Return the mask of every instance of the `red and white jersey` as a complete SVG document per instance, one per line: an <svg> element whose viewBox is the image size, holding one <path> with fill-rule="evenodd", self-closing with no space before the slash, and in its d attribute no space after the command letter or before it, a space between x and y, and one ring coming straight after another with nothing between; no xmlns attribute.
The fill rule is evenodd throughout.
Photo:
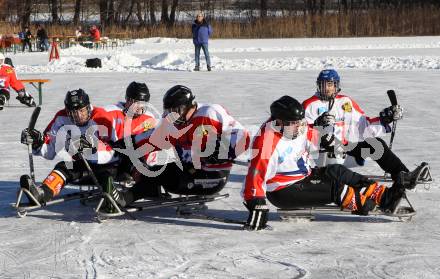
<svg viewBox="0 0 440 279"><path fill-rule="evenodd" d="M153 114L149 112L147 112L134 118L127 117L124 111L124 107L125 103L120 102L114 105L109 105L102 108L107 112L107 114L113 123L112 125L114 128L115 135L113 136L118 140L127 137L145 132L155 127L157 121Z"/></svg>
<svg viewBox="0 0 440 279"><path fill-rule="evenodd" d="M44 143L39 150L34 150L34 154L38 155L50 160L54 159L57 155L66 160L70 159L68 152L71 146L71 141L77 139L81 136L86 136L86 138L91 138L97 142L96 152L92 153L85 149L84 156L89 162L97 164L105 164L114 162L118 160L115 152L107 143L116 141L115 132L109 117L104 109L96 107L92 107L91 117L85 126L76 126L68 115L65 109L58 111L53 119L46 128L43 135Z"/></svg>
<svg viewBox="0 0 440 279"><path fill-rule="evenodd" d="M16 91L18 91L24 89L24 85L17 78L16 73L13 67L7 64L1 64L0 67L0 88L3 88L9 90L9 87L11 87Z"/></svg>
<svg viewBox="0 0 440 279"><path fill-rule="evenodd" d="M246 201L256 197L265 198L267 190L270 192L280 190L292 184L302 180L311 174L311 169L309 155L309 142L311 134L309 129L292 140L284 137L274 126L274 121L269 120L263 124L255 137L251 146L252 156L242 191L242 195Z"/></svg>
<svg viewBox="0 0 440 279"><path fill-rule="evenodd" d="M175 148L181 162L193 164L195 168L209 171L230 170L232 167L232 160L245 151L249 144L249 134L240 123L233 118L222 106L216 104L210 105L198 104L196 110L189 121L181 125L173 125L163 119L153 131L141 134L136 137L136 145L141 146L147 143L154 146L155 150L171 148ZM216 148L219 152L218 159L224 159L221 163L215 164L210 163L203 159L212 154ZM194 160L195 156L200 160Z"/></svg>
<svg viewBox="0 0 440 279"><path fill-rule="evenodd" d="M367 138L372 138L381 136L390 131L389 126L387 127L382 125L379 117L371 118L365 115L364 111L360 107L352 98L338 93L334 100L334 104L329 112L329 101L320 100L318 96L316 95L304 101L303 106L305 110L305 118L308 124L312 126L315 120L322 114L328 111L331 115L335 116L336 124L335 122L334 133L335 137L344 144L351 142L359 142L363 141Z"/></svg>

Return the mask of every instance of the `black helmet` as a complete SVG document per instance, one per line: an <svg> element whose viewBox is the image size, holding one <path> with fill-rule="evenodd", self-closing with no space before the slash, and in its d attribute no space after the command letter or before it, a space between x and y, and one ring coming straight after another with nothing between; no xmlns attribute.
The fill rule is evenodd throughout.
<svg viewBox="0 0 440 279"><path fill-rule="evenodd" d="M285 95L272 103L270 107L271 117L273 120L278 119L282 121L292 121L301 120L304 118L305 114L304 108L303 108L301 103L300 103L295 99L289 96Z"/></svg>
<svg viewBox="0 0 440 279"><path fill-rule="evenodd" d="M169 109L181 107L187 108L193 105L193 100L194 102L195 97L192 92L188 87L181 85L176 85L169 89L165 94L163 98L163 108L165 109Z"/></svg>
<svg viewBox="0 0 440 279"><path fill-rule="evenodd" d="M67 93L64 101L65 107L67 110L72 111L77 110L90 105L90 103L89 96L85 92L84 90L80 88L80 89L69 91Z"/></svg>
<svg viewBox="0 0 440 279"><path fill-rule="evenodd" d="M79 126L83 126L87 124L91 117L91 107L89 97L85 92L85 91L81 89L76 90L68 91L65 98L64 105L65 103L65 108L72 122ZM85 115L80 110L87 107L87 114Z"/></svg>
<svg viewBox="0 0 440 279"><path fill-rule="evenodd" d="M144 83L139 83L134 81L129 84L129 85L126 90L126 97L125 95L126 100L128 99L132 99L138 101L140 101L149 102L150 98L150 95L149 90L146 84Z"/></svg>

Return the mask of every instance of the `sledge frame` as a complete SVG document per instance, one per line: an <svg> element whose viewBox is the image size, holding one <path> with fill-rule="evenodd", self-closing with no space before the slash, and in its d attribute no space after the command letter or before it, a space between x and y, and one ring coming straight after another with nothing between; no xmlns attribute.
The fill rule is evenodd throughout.
<svg viewBox="0 0 440 279"><path fill-rule="evenodd" d="M400 221L411 221L412 217L416 215L416 211L405 194L404 194L393 212L385 212L378 209L373 210L369 212L369 215L355 215L350 211L341 209L337 204L331 204L322 206L302 207L287 209L276 209L279 216L282 221L288 221L291 219L307 219L311 221L315 221L317 215L349 216L368 217L385 217L396 218ZM408 205L403 207L401 204L404 199Z"/></svg>

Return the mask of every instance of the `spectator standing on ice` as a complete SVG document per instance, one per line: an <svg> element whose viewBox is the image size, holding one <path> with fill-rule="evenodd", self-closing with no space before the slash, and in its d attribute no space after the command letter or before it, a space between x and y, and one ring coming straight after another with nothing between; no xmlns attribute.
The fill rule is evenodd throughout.
<svg viewBox="0 0 440 279"><path fill-rule="evenodd" d="M200 71L200 49L203 49L204 54L206 59L207 69L209 71L211 71L211 63L208 48L208 40L212 33L212 28L209 24L205 19L202 13L198 13L196 18L192 26L192 31L193 41L195 48L195 66L194 71Z"/></svg>
<svg viewBox="0 0 440 279"><path fill-rule="evenodd" d="M46 31L43 26L39 25L37 25L37 33L38 47L43 53L43 51L47 51L49 48L49 39Z"/></svg>
<svg viewBox="0 0 440 279"><path fill-rule="evenodd" d="M32 52L32 46L31 44L32 34L28 27L25 27L23 32L22 47L22 51L24 52L27 45L28 47L30 52Z"/></svg>

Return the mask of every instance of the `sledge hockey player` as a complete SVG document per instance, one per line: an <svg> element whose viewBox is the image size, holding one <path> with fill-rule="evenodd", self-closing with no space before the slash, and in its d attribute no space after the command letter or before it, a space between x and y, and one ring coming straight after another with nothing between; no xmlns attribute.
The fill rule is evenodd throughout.
<svg viewBox="0 0 440 279"><path fill-rule="evenodd" d="M222 190L226 183L232 166L232 162L237 156L245 151L249 143L249 134L222 106L215 104L200 104L195 101L195 96L187 86L177 85L168 90L163 97L163 105L164 113L162 119L156 128L145 133L140 134L135 138L136 146L142 146L147 147L144 160L146 160L150 152L158 150L174 149L178 160L166 164L160 171L158 166L154 175L143 175L132 188L125 192L113 192L114 198L122 207L142 198L160 195L160 185L169 193L188 195L212 195Z"/></svg>
<svg viewBox="0 0 440 279"><path fill-rule="evenodd" d="M379 117L371 118L366 116L364 112L360 107L351 97L341 94L340 81L340 77L336 71L332 69L328 69L320 72L317 78L317 93L302 103L305 110L305 118L308 124L314 128L314 142L326 143L327 147L324 160L326 164L333 163L343 163L347 166L363 166L365 157L370 156L386 172L390 174L393 181L396 181L398 175L402 175L407 179L409 170L404 164L391 150L381 137L392 130L390 124L403 118L403 109L398 105L393 105L382 110ZM423 163L418 168L422 171L428 167L427 163ZM372 156L366 155L362 155L362 150L368 150Z"/></svg>
<svg viewBox="0 0 440 279"><path fill-rule="evenodd" d="M248 229L257 230L265 228L269 210L266 204L266 198L275 206L282 209L286 209L301 206L322 206L334 202L356 214L365 215L377 205L383 211L392 212L403 195L405 188L415 188L414 184L403 185L398 181L388 188L357 173L353 172L341 164L333 164L320 168L311 168L312 161L309 156L309 151L311 144L312 130L306 125L304 108L297 100L289 96L284 96L270 104L271 116L261 127L251 146L253 154L245 180L242 193L244 198L245 205L249 211L247 225Z"/></svg>
<svg viewBox="0 0 440 279"><path fill-rule="evenodd" d="M116 141L114 127L105 110L91 105L88 94L83 89L78 89L67 92L64 102L65 108L57 112L52 120L42 134L36 129L30 130L26 129L22 130L21 140L22 144L32 144L33 154L51 160L60 155L64 160L56 164L54 168L38 188L26 174L20 178L21 187L30 191L37 201L44 204L59 195L65 185L89 176L86 166L77 153L80 148L84 149L83 155L90 165L100 184L106 186L109 177L116 175L118 158L109 143ZM31 204L33 199L28 197Z"/></svg>
<svg viewBox="0 0 440 279"><path fill-rule="evenodd" d="M35 107L36 104L33 98L30 94L26 92L24 85L18 80L14 69L11 65L5 64L5 57L3 53L0 53L0 110L2 110L4 105L6 101L10 99L10 86L16 91L18 95L16 98L18 100L22 103L30 107Z"/></svg>
<svg viewBox="0 0 440 279"><path fill-rule="evenodd" d="M117 140L136 135L147 131L155 127L157 121L155 117L149 109L149 105L150 95L149 90L146 84L133 81L127 86L125 97L125 102L120 102L114 105L105 106L104 108L108 113L109 119L123 125L116 125L116 138ZM128 156L120 153L121 162L119 164L118 174L119 178L126 181L131 179L129 177L131 172L132 164Z"/></svg>
<svg viewBox="0 0 440 279"><path fill-rule="evenodd" d="M119 125L117 131L116 131L118 139L145 132L152 128L156 125L156 118L148 108L150 97L149 89L145 83L140 83L133 81L127 86L125 97L125 102L119 102L114 105L105 106L104 108L115 122L130 123L130 127L126 129L126 125Z"/></svg>

